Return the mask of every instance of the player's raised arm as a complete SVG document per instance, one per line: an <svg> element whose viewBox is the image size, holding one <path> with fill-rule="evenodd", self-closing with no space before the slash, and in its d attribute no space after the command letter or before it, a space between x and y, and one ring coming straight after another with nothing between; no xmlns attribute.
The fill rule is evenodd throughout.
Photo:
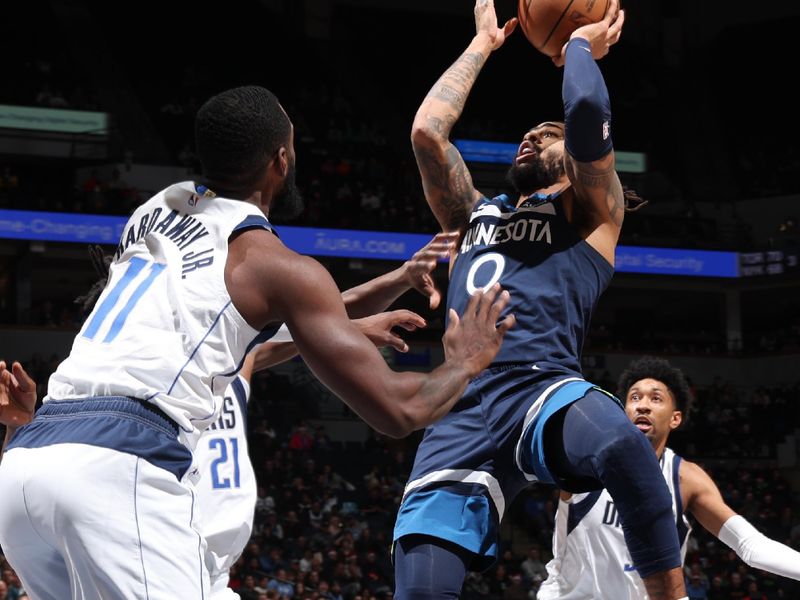
<svg viewBox="0 0 800 600"><path fill-rule="evenodd" d="M496 354L505 333L514 323L513 315L496 326L500 313L509 300L506 292L495 301L498 290L476 295L461 320L451 314L451 323L444 338L445 362L429 374L393 372L374 346L348 318L338 290L328 272L318 262L288 250L270 233L263 230L250 230L241 234L230 243L226 282L235 306L252 326L260 329L272 322L285 321L303 358L317 377L371 426L387 435L401 437L438 419L451 408L465 388L468 381L486 367ZM255 255L267 253L269 260L258 259Z"/></svg>
<svg viewBox="0 0 800 600"><path fill-rule="evenodd" d="M595 61L608 53L608 49L619 39L624 17L617 0L610 0L606 14L600 22L575 29L557 62L564 64L562 93L565 115L565 163L567 174L575 190L575 201L591 214L600 234L590 242L613 265L614 249L624 217L624 196L622 187L615 169L615 161L611 135L611 115L609 94L603 77Z"/></svg>
<svg viewBox="0 0 800 600"><path fill-rule="evenodd" d="M785 545L766 537L743 517L737 514L724 501L716 485L707 473L696 464L683 460L680 467L681 493L686 496L687 510L692 513L701 525L733 550L745 563L754 568L765 570L778 575L800 580L800 553Z"/></svg>
<svg viewBox="0 0 800 600"><path fill-rule="evenodd" d="M419 108L412 127L411 141L421 175L426 198L442 228L446 232L459 231L466 226L471 211L480 194L474 187L472 178L461 155L449 139L454 124L462 114L468 95L490 53L500 47L517 25L516 19L509 19L502 28L498 27L493 0L477 0L475 7L476 35L462 55L448 68L431 89Z"/></svg>

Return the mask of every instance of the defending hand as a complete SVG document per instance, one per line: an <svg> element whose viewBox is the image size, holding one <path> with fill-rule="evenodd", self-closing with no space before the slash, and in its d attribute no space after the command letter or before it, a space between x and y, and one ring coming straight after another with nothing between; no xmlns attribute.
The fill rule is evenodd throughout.
<svg viewBox="0 0 800 600"><path fill-rule="evenodd" d="M441 293L436 287L431 274L436 267L438 260L442 258L449 258L453 251L459 234L455 232L449 233L439 233L427 244L412 256L403 266L407 283L412 287L428 298L431 310L435 310L441 302Z"/></svg>
<svg viewBox="0 0 800 600"><path fill-rule="evenodd" d="M25 371L19 362L13 362L12 370L8 370L5 362L0 360L0 423L10 427L18 427L29 423L33 417L37 398L36 393L36 384Z"/></svg>
<svg viewBox="0 0 800 600"><path fill-rule="evenodd" d="M464 313L461 317L451 308L449 315L450 320L443 339L445 358L463 364L473 378L489 365L496 355L506 332L514 326L515 318L513 314L508 315L498 324L499 316L510 300L508 291L500 291L500 285L496 284L486 292L479 290L473 294Z"/></svg>
<svg viewBox="0 0 800 600"><path fill-rule="evenodd" d="M408 346L404 340L391 331L395 327L400 327L408 331L412 331L426 326L425 320L420 316L409 310L402 309L393 311L380 313L359 319L352 320L370 340L378 347L388 346L404 353L408 351Z"/></svg>

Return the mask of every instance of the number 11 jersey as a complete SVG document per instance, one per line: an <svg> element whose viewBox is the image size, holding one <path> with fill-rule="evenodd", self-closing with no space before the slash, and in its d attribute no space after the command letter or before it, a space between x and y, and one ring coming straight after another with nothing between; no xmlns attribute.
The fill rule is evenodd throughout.
<svg viewBox="0 0 800 600"><path fill-rule="evenodd" d="M127 222L110 269L108 282L73 344L70 355L49 379L48 394L44 401L117 396L130 397L155 404L181 428L181 441L193 449L198 436L219 414L223 393L241 366L248 348L269 338L278 328L260 332L249 325L233 305L224 281L229 239L236 231L249 228L273 229L259 208L246 202L218 197L205 188L189 181L169 186L139 207Z"/></svg>

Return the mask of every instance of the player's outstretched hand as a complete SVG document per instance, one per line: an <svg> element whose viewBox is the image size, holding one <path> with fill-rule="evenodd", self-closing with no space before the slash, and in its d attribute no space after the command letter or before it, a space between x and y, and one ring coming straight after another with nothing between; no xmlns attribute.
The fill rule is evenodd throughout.
<svg viewBox="0 0 800 600"><path fill-rule="evenodd" d="M0 361L0 423L12 427L17 427L27 424L32 420L36 403L36 384L25 371L19 362L14 362L10 371L4 361Z"/></svg>
<svg viewBox="0 0 800 600"><path fill-rule="evenodd" d="M620 39L625 17L625 11L620 9L619 0L609 0L604 17L599 22L586 25L578 28L570 35L570 40L577 37L585 39L589 42L593 57L596 61L607 55L611 46L617 43ZM567 46L565 43L559 56L553 57L553 61L558 67L564 66Z"/></svg>
<svg viewBox="0 0 800 600"><path fill-rule="evenodd" d="M412 287L428 298L431 310L437 309L441 301L441 293L436 287L431 274L436 267L438 260L450 257L458 237L458 231L448 233L438 233L422 248L411 257L403 266L408 285Z"/></svg>
<svg viewBox="0 0 800 600"><path fill-rule="evenodd" d="M450 309L448 326L443 339L445 358L464 364L472 378L487 367L496 355L506 332L514 326L515 318L513 314L508 315L498 323L499 316L510 300L509 292L501 289L499 284L495 284L487 291L478 291L473 294L464 313L460 318L454 309Z"/></svg>
<svg viewBox="0 0 800 600"><path fill-rule="evenodd" d="M404 353L408 351L408 344L391 330L397 326L410 332L426 326L425 320L417 314L409 310L402 309L380 313L359 319L352 320L378 348L388 346Z"/></svg>

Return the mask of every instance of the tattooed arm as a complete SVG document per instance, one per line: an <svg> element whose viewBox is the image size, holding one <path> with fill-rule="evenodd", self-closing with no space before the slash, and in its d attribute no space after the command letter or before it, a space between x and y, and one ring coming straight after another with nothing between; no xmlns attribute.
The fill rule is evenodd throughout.
<svg viewBox="0 0 800 600"><path fill-rule="evenodd" d="M463 112L466 100L479 73L492 51L500 47L516 26L516 19L509 20L502 28L498 28L493 0L477 0L475 5L476 35L465 51L441 77L431 89L418 110L412 128L412 144L421 175L426 198L442 228L446 232L459 231L465 227L474 204L480 198L480 194L474 187L471 176L462 157L449 139L453 126Z"/></svg>

